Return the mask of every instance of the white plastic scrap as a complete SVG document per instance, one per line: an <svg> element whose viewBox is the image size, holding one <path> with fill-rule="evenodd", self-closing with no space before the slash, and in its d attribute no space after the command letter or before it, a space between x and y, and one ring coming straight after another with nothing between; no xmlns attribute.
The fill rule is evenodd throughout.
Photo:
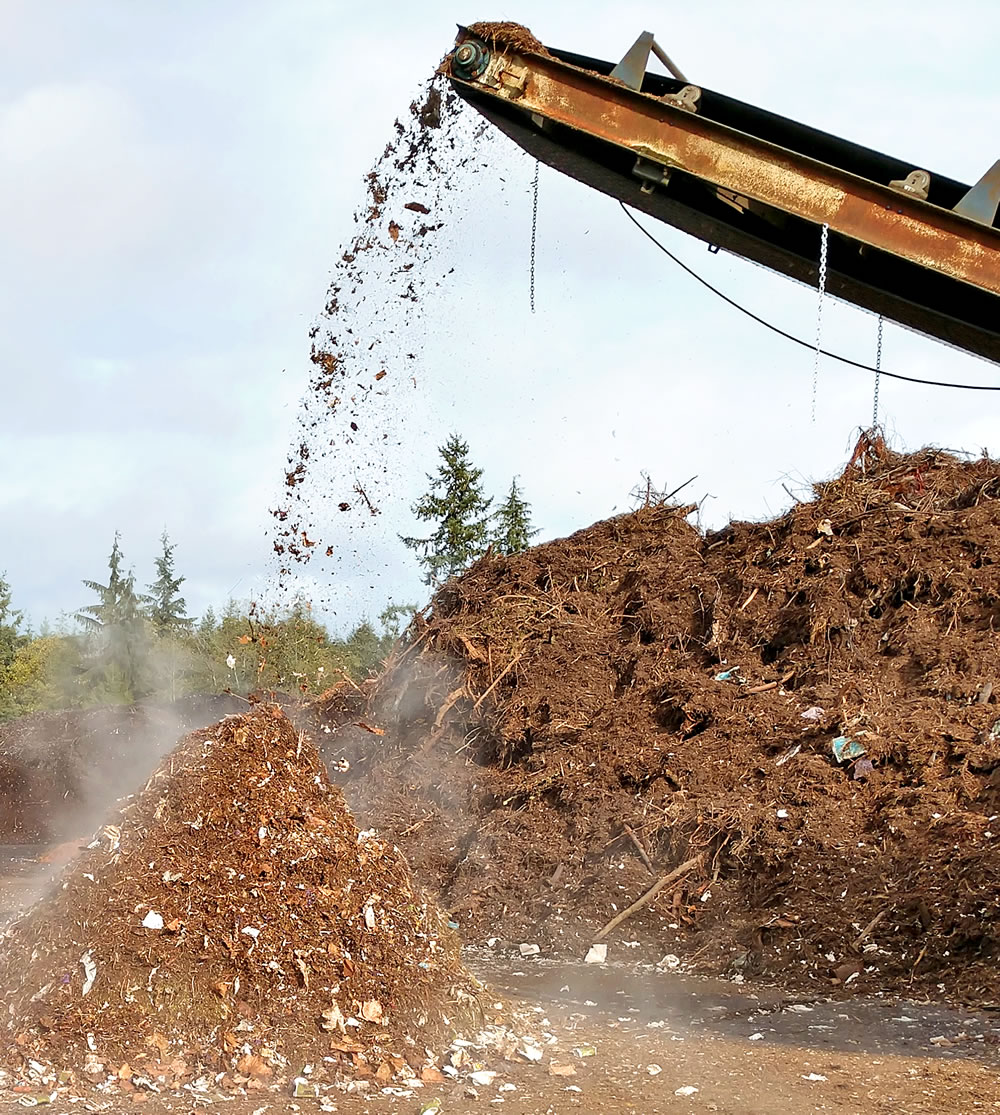
<svg viewBox="0 0 1000 1115"><path fill-rule="evenodd" d="M144 928L155 930L161 930L164 926L164 921L162 916L151 909L146 915L141 923Z"/></svg>
<svg viewBox="0 0 1000 1115"><path fill-rule="evenodd" d="M656 1063L651 1063L645 1067L647 1072L650 1076L656 1076L663 1072L662 1066Z"/></svg>
<svg viewBox="0 0 1000 1115"><path fill-rule="evenodd" d="M698 1093L699 1089L697 1087L690 1085L686 1085L675 1089L674 1096L683 1097L691 1097Z"/></svg>
<svg viewBox="0 0 1000 1115"><path fill-rule="evenodd" d="M86 996L92 988L97 974L97 966L93 959L90 951L86 951L82 956L79 963L83 966L85 978L82 987L82 995Z"/></svg>
<svg viewBox="0 0 1000 1115"><path fill-rule="evenodd" d="M802 1076L802 1079L813 1082L826 1082L827 1078L825 1075L814 1073L810 1073Z"/></svg>
<svg viewBox="0 0 1000 1115"><path fill-rule="evenodd" d="M525 957L539 955L540 951L540 947L536 944L522 943L519 946L520 956Z"/></svg>
<svg viewBox="0 0 1000 1115"><path fill-rule="evenodd" d="M590 948L585 957L585 963L592 964L602 964L606 962L608 946L605 944L593 944Z"/></svg>
<svg viewBox="0 0 1000 1115"><path fill-rule="evenodd" d="M666 954L657 962L657 967L666 969L672 971L677 970L680 966L681 962L679 957L674 954Z"/></svg>
<svg viewBox="0 0 1000 1115"><path fill-rule="evenodd" d="M528 1061L535 1062L541 1061L543 1054L541 1049L525 1041L517 1050L518 1054Z"/></svg>
<svg viewBox="0 0 1000 1115"><path fill-rule="evenodd" d="M482 1086L487 1086L492 1085L498 1074L494 1071L488 1070L479 1070L470 1074L470 1080L475 1084Z"/></svg>

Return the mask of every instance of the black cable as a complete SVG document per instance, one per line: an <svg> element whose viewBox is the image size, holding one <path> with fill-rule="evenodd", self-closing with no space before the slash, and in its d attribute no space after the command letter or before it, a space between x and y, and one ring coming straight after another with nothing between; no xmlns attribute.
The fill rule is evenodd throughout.
<svg viewBox="0 0 1000 1115"><path fill-rule="evenodd" d="M815 353L815 345L801 339L760 317L715 287L676 256L641 224L621 200L619 205L635 226L679 267L718 297L756 322L777 334ZM820 348L820 354L856 368L905 382L938 387L984 391L1000 391L1000 385L978 385L929 380L900 374L872 367Z"/></svg>

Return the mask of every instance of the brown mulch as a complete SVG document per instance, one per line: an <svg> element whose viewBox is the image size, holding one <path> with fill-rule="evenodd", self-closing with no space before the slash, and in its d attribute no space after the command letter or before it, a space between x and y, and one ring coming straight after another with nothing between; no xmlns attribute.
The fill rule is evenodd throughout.
<svg viewBox="0 0 1000 1115"><path fill-rule="evenodd" d="M532 33L529 29L517 23L506 21L497 22L477 22L468 26L467 30L473 35L486 41L524 53L548 54L543 44Z"/></svg>
<svg viewBox="0 0 1000 1115"><path fill-rule="evenodd" d="M155 702L36 713L0 723L0 844L42 844L62 841L89 831L116 799L142 785L165 752L173 748L181 735L246 709L247 701L227 694L201 694L166 702Z"/></svg>
<svg viewBox="0 0 1000 1115"><path fill-rule="evenodd" d="M185 738L82 855L68 867L52 892L0 935L0 987L5 1008L0 1025L0 1061L11 1072L33 1061L96 1083L110 1077L131 1087L136 1076L180 1084L206 1071L223 1075L234 1087L255 1080L275 1083L314 1063L314 1081L330 1080L344 1069L388 1080L427 1064L427 1048L465 1022L483 1020L479 986L458 962L459 941L441 912L416 890L399 850L370 833L359 832L309 740L296 732L277 706L263 706Z"/></svg>
<svg viewBox="0 0 1000 1115"><path fill-rule="evenodd" d="M552 952L577 952L661 875L696 855L701 862L608 936L610 944L637 940L650 955L671 951L709 970L771 975L816 987L923 991L982 1002L1000 999L997 920L1000 913L1000 649L995 631L1000 618L1000 462L965 459L932 448L905 456L866 436L842 476L816 486L814 498L770 522L738 523L704 536L686 521L691 508L650 505L516 556L485 558L438 592L428 613L418 619L361 708L315 707L324 757L350 767L341 777L354 810L399 843L422 883L434 886L468 938L537 942ZM838 763L832 744L843 735L865 753ZM363 717L385 735L357 727Z"/></svg>

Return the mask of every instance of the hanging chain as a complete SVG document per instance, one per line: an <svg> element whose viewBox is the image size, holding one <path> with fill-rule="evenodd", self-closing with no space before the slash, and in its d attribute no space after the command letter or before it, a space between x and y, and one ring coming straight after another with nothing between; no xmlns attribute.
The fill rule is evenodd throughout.
<svg viewBox="0 0 1000 1115"><path fill-rule="evenodd" d="M880 381L880 373L882 360L883 342L883 334L884 320L881 314L878 317L876 364L876 370L874 387L873 414L872 424L873 430L878 424L879 397Z"/></svg>
<svg viewBox="0 0 1000 1115"><path fill-rule="evenodd" d="M533 183L533 201L530 250L530 310L533 315L536 309L535 302L536 243L539 187L539 160L536 161Z"/></svg>
<svg viewBox="0 0 1000 1115"><path fill-rule="evenodd" d="M814 365L813 370L811 412L811 421L815 425L819 367L821 354L822 328L822 319L827 279L828 242L829 236L829 225L825 222L822 227L819 265L817 315Z"/></svg>

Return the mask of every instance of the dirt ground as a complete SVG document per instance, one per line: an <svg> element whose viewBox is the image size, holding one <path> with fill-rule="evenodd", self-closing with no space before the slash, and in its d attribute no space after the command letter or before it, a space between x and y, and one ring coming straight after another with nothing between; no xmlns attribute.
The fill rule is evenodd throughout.
<svg viewBox="0 0 1000 1115"><path fill-rule="evenodd" d="M369 1088L353 1095L332 1090L321 1100L296 1099L264 1089L213 1101L206 1096L139 1094L148 1113L194 1111L220 1106L233 1115L295 1111L417 1115L429 1102L440 1100L442 1114L479 1112L494 1108L531 1115L617 1111L646 1115L663 1112L715 1112L727 1115L786 1115L790 1112L837 1112L878 1115L921 1112L954 1115L1000 1110L1000 1019L903 1001L859 1000L847 1004L790 997L775 991L748 994L732 985L618 966L597 971L559 961L533 966L469 954L467 964L534 1015L550 1039L541 1064L514 1062L502 1065L490 1087L461 1082L396 1089L400 1094ZM136 1100L96 1095L73 1106L55 1101L52 1112L134 1110ZM675 1094L686 1087L698 1089L690 1095Z"/></svg>
<svg viewBox="0 0 1000 1115"><path fill-rule="evenodd" d="M132 1004L166 980L173 1012L192 977L203 1015L232 1002L232 1019L281 1031L286 1016L315 1038L319 998L298 1011L310 972L349 984L374 927L352 880L368 878L367 844L391 869L377 891L387 912L399 890L397 937L406 953L425 931L406 927L421 909L467 942L448 962L459 983L478 975L498 994L478 999L515 1028L493 1044L471 1031L442 1052L392 1060L389 1037L373 1061L351 1038L313 1067L320 1097L296 1099L250 1070L252 1054L227 1046L220 1079L193 1076L202 1053L148 1080L133 1068L101 1090L76 1075L55 1093L54 1109L180 1111L221 1104L244 1115L274 1110L473 1111L494 1103L512 1111L963 1112L998 1109L1000 857L994 832L1000 816L1000 563L1000 464L929 450L903 457L866 437L845 472L777 520L702 534L687 522L688 509L653 500L639 510L513 557L487 557L439 591L377 679L361 687L346 685L293 716L319 748L274 712L282 727L238 738L236 720L185 744L123 811L29 919L20 961L7 956L19 997L7 1001L13 1088L35 1050L51 1049L61 1027L85 1039L70 992L87 975L85 930L107 923L100 968L123 973L123 1001ZM38 860L55 872L74 846L47 847L59 834L22 825L0 859L0 905L12 909L47 885ZM82 751L69 728L39 757L38 771L115 764L116 745L95 728ZM381 970L395 974L394 1002L406 996L407 968L372 952L358 1009L376 995ZM263 983L255 950L273 905L278 936ZM272 892L286 854L304 889L291 904ZM234 880L255 932L249 939L226 905ZM51 971L40 1003L30 979L37 944ZM114 903L76 907L98 878L109 882ZM164 908L162 929L131 924L150 911L148 890ZM243 878L273 838L277 867ZM580 963L596 940L609 946L606 966ZM26 798L13 777L6 787L9 817ZM100 1040L98 1001L84 1000L87 1024ZM228 982L208 983L202 962L230 969ZM32 725L12 728L23 761ZM253 1002L235 993L236 980L253 982ZM176 883L195 897L169 907ZM40 1098L34 1091L7 1094L27 1105ZM421 885L441 904L421 907ZM341 812L340 786L358 824ZM310 888L323 895L315 923Z"/></svg>

